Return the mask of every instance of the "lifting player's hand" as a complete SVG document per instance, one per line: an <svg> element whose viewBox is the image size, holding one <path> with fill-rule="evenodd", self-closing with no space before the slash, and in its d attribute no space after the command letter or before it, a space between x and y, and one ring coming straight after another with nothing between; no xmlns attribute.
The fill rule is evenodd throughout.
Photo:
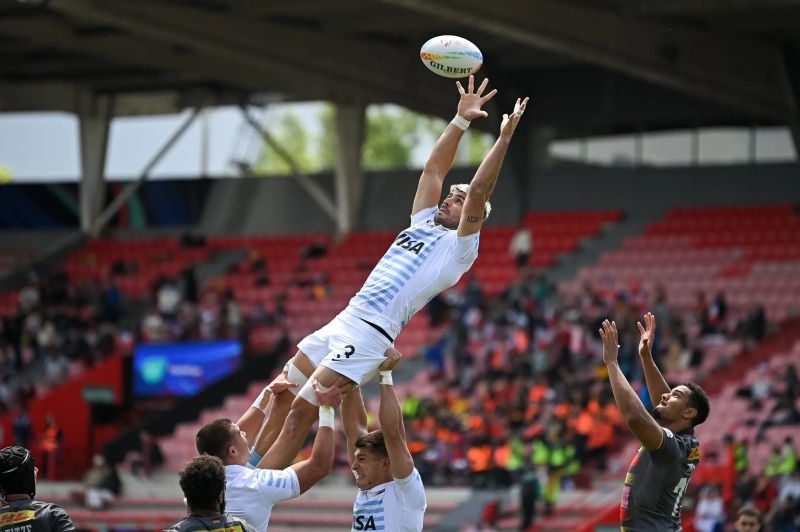
<svg viewBox="0 0 800 532"><path fill-rule="evenodd" d="M500 135L508 140L512 137L517 126L526 108L529 98L527 97L523 100L517 99L514 110L510 115L506 114L503 115L503 120L501 124Z"/></svg>
<svg viewBox="0 0 800 532"><path fill-rule="evenodd" d="M385 353L386 359L379 367L379 371L391 371L399 363L403 356L400 352L393 348L389 348Z"/></svg>
<svg viewBox="0 0 800 532"><path fill-rule="evenodd" d="M327 389L323 390L320 389L318 381L314 378L312 384L316 398L320 406L329 406L333 408L338 408L342 401L342 392L338 386L333 386Z"/></svg>
<svg viewBox="0 0 800 532"><path fill-rule="evenodd" d="M291 388L295 388L299 387L298 383L290 382L284 374L280 373L265 389L275 395L283 392Z"/></svg>
<svg viewBox="0 0 800 532"><path fill-rule="evenodd" d="M603 342L603 360L606 365L612 364L617 362L619 346L618 343L618 335L616 323L605 320L599 332Z"/></svg>
<svg viewBox="0 0 800 532"><path fill-rule="evenodd" d="M497 92L496 88L484 96L482 95L488 84L488 78L484 79L476 92L474 89L474 76L470 75L469 79L467 91L464 90L460 82L456 82L457 87L461 95L457 112L460 116L469 121L481 117L487 117L488 113L480 108L493 97Z"/></svg>
<svg viewBox="0 0 800 532"><path fill-rule="evenodd" d="M641 333L641 337L639 345L639 353L642 358L647 358L652 356L652 348L655 337L656 325L654 314L648 312L644 317L646 328L640 322L636 322Z"/></svg>

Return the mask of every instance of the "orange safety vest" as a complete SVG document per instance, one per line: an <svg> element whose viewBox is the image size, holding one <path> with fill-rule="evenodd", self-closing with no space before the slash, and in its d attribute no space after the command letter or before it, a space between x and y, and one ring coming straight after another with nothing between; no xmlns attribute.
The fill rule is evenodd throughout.
<svg viewBox="0 0 800 532"><path fill-rule="evenodd" d="M49 427L45 429L43 439L42 437L41 447L44 452L55 452L58 448L58 437L59 429L57 425L54 424Z"/></svg>
<svg viewBox="0 0 800 532"><path fill-rule="evenodd" d="M512 452L511 445L504 445L495 449L494 456L495 465L500 468L506 468L507 464Z"/></svg>
<svg viewBox="0 0 800 532"><path fill-rule="evenodd" d="M488 469L492 454L491 447L487 446L482 446L480 447L471 447L467 453L467 457L471 470L477 472L485 471Z"/></svg>

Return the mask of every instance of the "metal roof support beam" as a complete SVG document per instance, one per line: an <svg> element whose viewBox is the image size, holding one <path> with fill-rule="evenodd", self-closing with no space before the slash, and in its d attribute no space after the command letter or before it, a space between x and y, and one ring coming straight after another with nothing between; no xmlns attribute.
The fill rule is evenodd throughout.
<svg viewBox="0 0 800 532"><path fill-rule="evenodd" d="M798 112L789 96L785 69L779 51L773 46L710 34L693 28L624 16L617 13L570 4L559 0L498 0L487 3L481 0L376 0L382 3L404 7L421 13L492 34L533 48L544 49L581 61L620 71L634 77L743 110L755 118L762 117L784 121Z"/></svg>
<svg viewBox="0 0 800 532"><path fill-rule="evenodd" d="M198 107L188 116L173 134L162 146L157 153L153 156L140 173L136 180L125 187L110 203L97 218L91 226L91 236L96 237L108 223L122 206L148 178L155 167L171 149L189 128L203 109L202 107Z"/></svg>
<svg viewBox="0 0 800 532"><path fill-rule="evenodd" d="M796 105L800 106L800 52L791 46L786 46L783 50L783 55L790 81L793 97ZM795 116L793 121L789 125L793 140L797 161L800 165L800 117Z"/></svg>
<svg viewBox="0 0 800 532"><path fill-rule="evenodd" d="M105 170L110 124L113 117L113 96L98 96L88 93L83 93L79 98L79 128L80 138L81 172L79 195L80 199L80 229L86 233L90 232L102 209L105 198Z"/></svg>
<svg viewBox="0 0 800 532"><path fill-rule="evenodd" d="M310 178L307 174L302 171L294 159L281 144L276 141L269 133L252 115L246 107L242 106L240 108L243 116L250 126L255 130L263 137L265 141L290 168L293 176L304 190L314 199L323 211L334 221L338 221L337 205L322 188Z"/></svg>
<svg viewBox="0 0 800 532"><path fill-rule="evenodd" d="M339 238L343 237L353 229L358 222L357 218L361 211L364 186L364 181L362 161L362 149L365 137L366 109L365 104L336 104L337 158L335 172L335 181L337 204L337 228Z"/></svg>

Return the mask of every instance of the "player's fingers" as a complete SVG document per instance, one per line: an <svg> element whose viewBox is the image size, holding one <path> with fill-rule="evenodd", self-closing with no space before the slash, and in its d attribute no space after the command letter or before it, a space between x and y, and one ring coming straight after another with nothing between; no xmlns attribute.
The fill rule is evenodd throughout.
<svg viewBox="0 0 800 532"><path fill-rule="evenodd" d="M485 78L481 84L476 92L476 96L481 96L486 88L488 84L488 78Z"/></svg>
<svg viewBox="0 0 800 532"><path fill-rule="evenodd" d="M480 113L482 117L488 117L488 113L485 111L481 111Z"/></svg>
<svg viewBox="0 0 800 532"><path fill-rule="evenodd" d="M637 322L637 325L641 333L643 334L645 333L645 329L641 323L642 322Z"/></svg>
<svg viewBox="0 0 800 532"><path fill-rule="evenodd" d="M458 90L461 95L464 95L466 92L463 87L459 81L456 82L457 88Z"/></svg>
<svg viewBox="0 0 800 532"><path fill-rule="evenodd" d="M474 76L472 75L469 76L468 86L468 90L470 94L473 94L474 92Z"/></svg>
<svg viewBox="0 0 800 532"><path fill-rule="evenodd" d="M286 384L288 384L288 387L295 388L299 387L299 384L294 382L290 382Z"/></svg>
<svg viewBox="0 0 800 532"><path fill-rule="evenodd" d="M481 105L483 105L497 94L497 89L494 89L481 98Z"/></svg>

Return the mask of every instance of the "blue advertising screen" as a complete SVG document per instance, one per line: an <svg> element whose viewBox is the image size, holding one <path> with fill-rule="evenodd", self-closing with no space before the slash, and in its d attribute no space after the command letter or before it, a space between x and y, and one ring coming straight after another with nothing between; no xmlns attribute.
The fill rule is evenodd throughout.
<svg viewBox="0 0 800 532"><path fill-rule="evenodd" d="M138 396L193 396L212 383L230 374L238 368L242 352L242 345L237 341L208 342L137 345L134 354L134 393Z"/></svg>

